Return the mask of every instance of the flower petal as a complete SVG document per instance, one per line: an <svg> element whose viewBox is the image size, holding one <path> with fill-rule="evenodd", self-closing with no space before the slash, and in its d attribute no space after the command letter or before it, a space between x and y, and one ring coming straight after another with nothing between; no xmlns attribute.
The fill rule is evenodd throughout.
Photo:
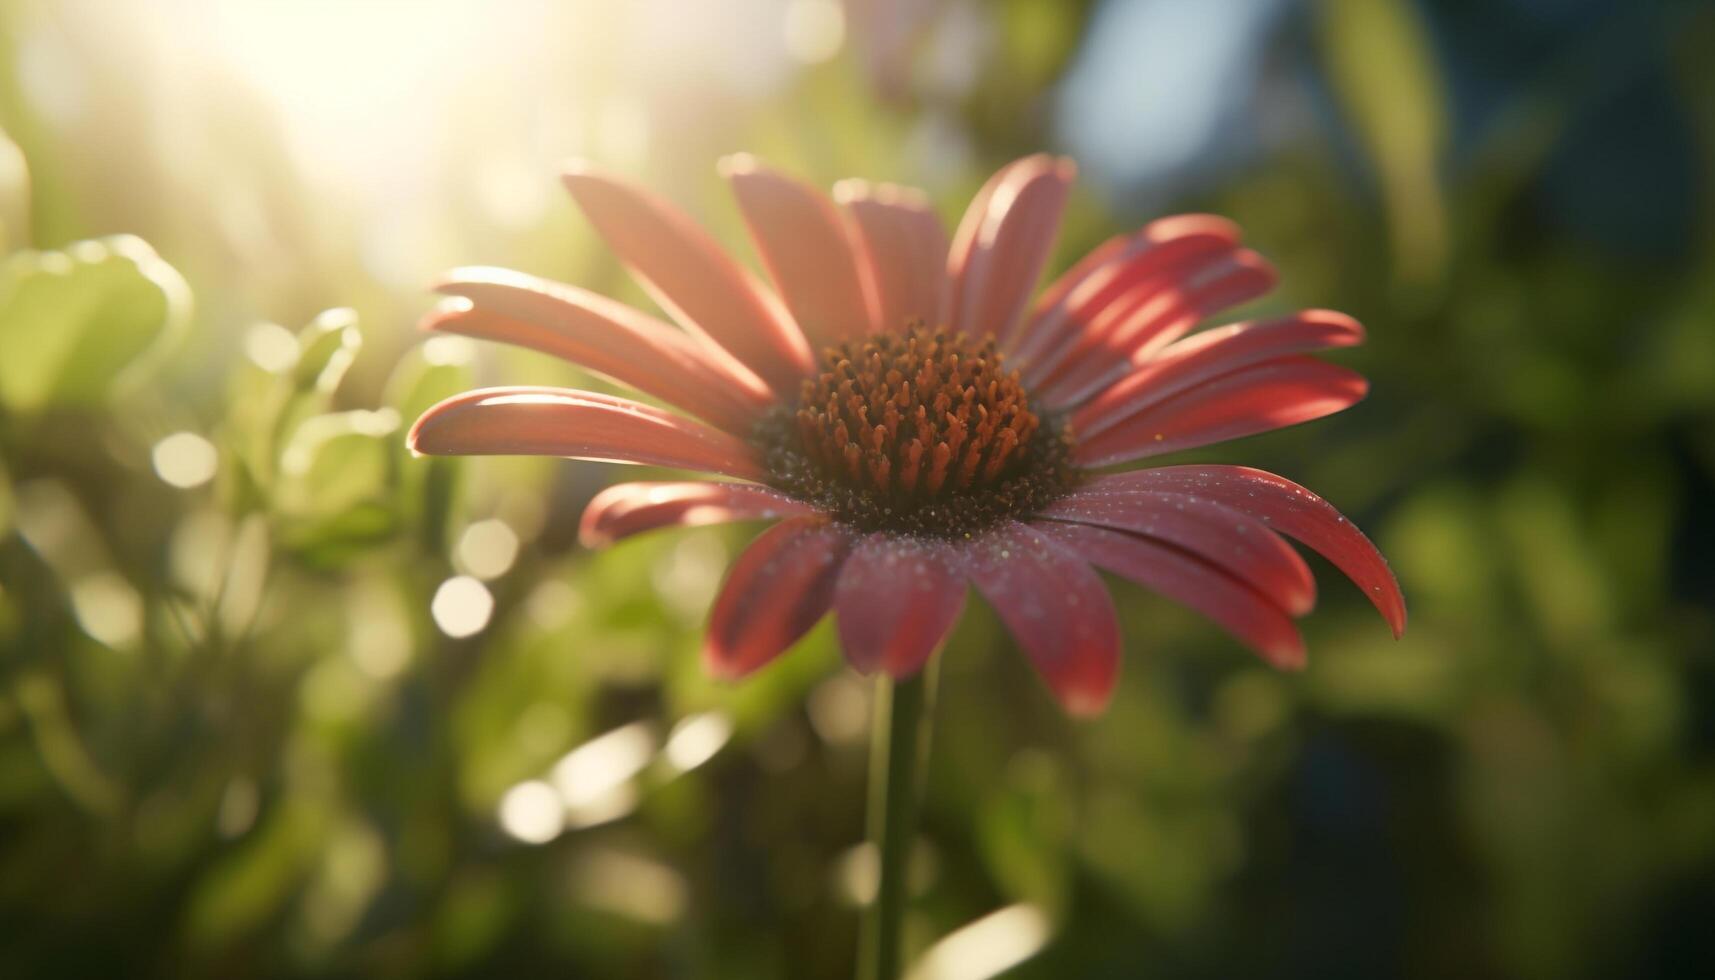
<svg viewBox="0 0 1715 980"><path fill-rule="evenodd" d="M813 368L812 350L782 304L687 215L658 196L620 180L577 166L565 173L563 181L597 230L650 294L682 327L725 348L779 392L795 392L797 382Z"/></svg>
<svg viewBox="0 0 1715 980"><path fill-rule="evenodd" d="M820 191L768 168L746 153L724 158L719 168L732 186L747 225L777 289L814 349L869 333L874 319L871 296L863 281L851 231L843 215Z"/></svg>
<svg viewBox="0 0 1715 980"><path fill-rule="evenodd" d="M579 288L496 267L456 269L435 288L453 297L423 320L421 328L516 344L568 360L683 408L732 431L745 434L772 399L767 386L727 352L623 304Z"/></svg>
<svg viewBox="0 0 1715 980"><path fill-rule="evenodd" d="M1120 634L1112 602L1104 584L1087 562L1033 528L1012 522L986 534L971 544L965 555L967 574L1004 622L1062 704L1073 714L1098 714L1109 701L1118 676Z"/></svg>
<svg viewBox="0 0 1715 980"><path fill-rule="evenodd" d="M1075 462L1087 467L1100 467L1265 432L1332 414L1360 401L1367 391L1367 381L1352 371L1307 357L1286 357L1240 369L1182 393L1134 415L1091 438L1080 441L1074 453Z"/></svg>
<svg viewBox="0 0 1715 980"><path fill-rule="evenodd" d="M889 534L871 534L857 542L840 575L834 598L839 632L846 659L864 674L879 669L897 679L917 673L955 625L964 606L966 584L957 571L950 545Z"/></svg>
<svg viewBox="0 0 1715 980"><path fill-rule="evenodd" d="M759 480L766 476L752 447L736 437L666 411L618 397L579 390L535 387L485 388L449 398L427 410L410 431L407 444L416 452L431 455L541 455L664 466L714 472L745 479Z"/></svg>
<svg viewBox="0 0 1715 980"><path fill-rule="evenodd" d="M1155 282L1148 288L1139 288L1092 324L1038 386L1044 402L1053 409L1076 405L1123 377L1158 351L1218 312L1266 294L1276 283L1279 275L1263 257L1247 249L1241 249L1188 273L1177 281Z"/></svg>
<svg viewBox="0 0 1715 980"><path fill-rule="evenodd" d="M1285 318L1239 323L1203 331L1171 345L1080 408L1072 416L1073 427L1081 438L1089 438L1127 417L1190 388L1238 369L1290 354L1358 344L1364 337L1362 326L1347 315L1326 310L1307 310Z"/></svg>
<svg viewBox="0 0 1715 980"><path fill-rule="evenodd" d="M1199 612L1251 648L1272 665L1282 669L1301 669L1305 662L1305 647L1300 633L1288 615L1279 606L1249 586L1196 557L1160 542L1122 531L1088 525L1043 523L1036 526L1047 536L1096 565L1128 579Z"/></svg>
<svg viewBox="0 0 1715 980"><path fill-rule="evenodd" d="M1030 364L1063 344L1068 335L1076 335L1124 293L1171 270L1191 266L1238 249L1240 230L1229 220L1212 215L1190 214L1157 219L1131 235L1115 236L1080 260L1042 293L1025 329L1018 333L1008 352L1021 364Z"/></svg>
<svg viewBox="0 0 1715 980"><path fill-rule="evenodd" d="M1325 500L1301 486L1281 476L1253 468L1227 465L1186 465L1134 471L1101 477L1091 485L1196 495L1211 499L1266 521L1274 530L1291 536L1325 557L1357 584L1391 626L1396 637L1403 634L1406 622L1406 608L1399 586L1386 561L1367 537Z"/></svg>
<svg viewBox="0 0 1715 980"><path fill-rule="evenodd" d="M950 301L947 309L950 328L974 335L992 334L1004 343L1014 332L1052 251L1076 166L1071 160L1038 153L1002 168L976 196L956 232L949 257Z"/></svg>
<svg viewBox="0 0 1715 980"><path fill-rule="evenodd" d="M859 250L876 296L876 317L872 330L898 332L914 321L934 326L946 322L940 307L946 276L948 239L940 220L920 190L889 184L870 185L862 181L846 180L834 186L834 198L849 211L858 233Z"/></svg>
<svg viewBox="0 0 1715 980"><path fill-rule="evenodd" d="M1162 541L1192 554L1255 588L1294 616L1306 613L1314 606L1316 594L1313 574L1298 553L1259 519L1209 499L1117 488L1096 480L1047 507L1041 516L1061 521L1110 527Z"/></svg>
<svg viewBox="0 0 1715 980"><path fill-rule="evenodd" d="M746 520L807 516L815 512L811 506L767 487L752 484L691 481L685 482L634 482L612 485L597 494L584 510L579 529L579 541L587 548L603 548L634 534L672 526L697 526Z"/></svg>
<svg viewBox="0 0 1715 980"><path fill-rule="evenodd" d="M737 678L764 666L802 636L831 608L837 577L851 545L851 535L819 518L799 517L779 523L759 536L734 562L711 611L703 657L709 671L718 677Z"/></svg>

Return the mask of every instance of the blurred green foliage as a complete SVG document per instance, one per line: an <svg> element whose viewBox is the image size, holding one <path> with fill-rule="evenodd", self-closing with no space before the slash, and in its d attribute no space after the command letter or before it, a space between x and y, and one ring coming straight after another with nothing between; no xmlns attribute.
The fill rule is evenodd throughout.
<svg viewBox="0 0 1715 980"><path fill-rule="evenodd" d="M868 690L841 665L827 624L757 678L726 686L701 675L698 628L725 565L753 529L705 529L642 539L597 555L573 546L580 507L618 468L527 459L412 460L402 431L428 404L479 383L594 383L537 355L411 335L435 262L506 263L644 302L563 201L520 210L554 175L535 157L485 157L484 103L444 108L457 138L435 160L448 185L366 210L324 186L292 152L282 99L214 85L153 111L148 44L92 3L0 5L0 225L9 254L0 270L0 962L5 976L392 976L839 977L847 974L867 865L861 848ZM1714 17L1704 4L1591 4L1534 22L1519 4L1324 1L1285 5L1261 52L1279 66L1265 85L1307 93L1307 110L1256 158L1170 203L1231 215L1284 274L1266 309L1333 305L1368 323L1371 343L1343 358L1372 378L1372 399L1338 418L1198 454L1275 469L1320 491L1377 537L1406 587L1413 623L1399 644L1329 567L1302 676L1271 674L1194 615L1116 581L1129 655L1114 707L1095 723L1064 718L977 602L943 657L912 940L919 949L996 910L1026 903L1048 926L1018 977L1680 977L1715 971L1706 921L1715 904L1715 489ZM745 88L692 63L628 67L669 15L641 3L627 34L593 3L570 4L540 29L552 74L535 121L683 201L735 246L743 234L711 166L721 153L748 148L821 182L856 174L930 185L949 219L988 171L1012 154L1055 142L1056 85L1078 60L1097 4L852 4L845 53ZM1079 189L1057 263L1146 218L1147 191L1110 174ZM1664 148L1647 137L1661 117L1688 136ZM430 206L387 240L371 224ZM1643 223L1602 234L1614 212Z"/></svg>

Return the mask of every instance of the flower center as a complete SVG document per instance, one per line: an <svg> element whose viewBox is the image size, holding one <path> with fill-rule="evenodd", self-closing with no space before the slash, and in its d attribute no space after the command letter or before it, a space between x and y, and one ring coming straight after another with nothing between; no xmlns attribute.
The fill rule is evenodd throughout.
<svg viewBox="0 0 1715 980"><path fill-rule="evenodd" d="M919 327L902 334L882 333L825 350L818 374L804 381L797 405L777 407L759 423L756 436L775 486L829 512L834 518L862 529L960 538L1007 519L1024 517L1062 495L1074 482L1069 432L1033 409L1017 372L1006 370L991 338L980 341Z"/></svg>

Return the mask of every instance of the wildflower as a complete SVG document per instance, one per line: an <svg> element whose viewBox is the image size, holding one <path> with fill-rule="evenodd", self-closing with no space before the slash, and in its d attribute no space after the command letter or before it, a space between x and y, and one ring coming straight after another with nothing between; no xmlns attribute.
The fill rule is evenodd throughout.
<svg viewBox="0 0 1715 980"><path fill-rule="evenodd" d="M1122 640L1100 567L1198 610L1279 668L1302 667L1306 650L1293 621L1313 608L1316 583L1285 535L1324 555L1361 588L1398 635L1406 623L1403 599L1385 561L1365 536L1322 499L1281 476L1233 465L1185 465L1109 472L1114 467L1310 420L1347 408L1367 392L1361 376L1305 354L1360 343L1364 331L1350 317L1323 309L1199 330L1207 320L1272 288L1276 273L1222 217L1170 216L1104 243L1031 300L1049 256L1075 168L1069 160L1039 154L1006 166L982 188L950 240L917 190L843 181L830 198L743 155L721 165L775 289L771 291L683 213L651 193L590 169L574 168L564 182L599 232L677 326L579 288L500 269L458 269L438 287L451 298L425 320L426 329L510 342L560 356L681 409L684 415L611 395L552 388L489 388L454 397L428 410L409 436L423 454L537 454L701 470L732 481L624 483L598 494L583 516L581 540L596 547L651 529L759 519L776 521L738 558L713 606L704 653L713 673L738 677L769 663L832 609L845 655L855 668L905 678L919 670L960 618L969 582L991 604L1057 697L1073 713L1099 712L1115 685Z"/></svg>

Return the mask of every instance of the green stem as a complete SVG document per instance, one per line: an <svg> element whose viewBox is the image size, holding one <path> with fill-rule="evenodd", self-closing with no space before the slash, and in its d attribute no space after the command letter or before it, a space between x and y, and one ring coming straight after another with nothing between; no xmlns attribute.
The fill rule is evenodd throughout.
<svg viewBox="0 0 1715 980"><path fill-rule="evenodd" d="M925 708L931 681L925 677L933 665L916 675L897 683L884 675L878 680L870 766L868 832L878 863L878 887L865 921L858 965L858 980L894 980L900 975L902 923L908 896L907 876L910 851L916 833L920 763L926 753L928 725Z"/></svg>

